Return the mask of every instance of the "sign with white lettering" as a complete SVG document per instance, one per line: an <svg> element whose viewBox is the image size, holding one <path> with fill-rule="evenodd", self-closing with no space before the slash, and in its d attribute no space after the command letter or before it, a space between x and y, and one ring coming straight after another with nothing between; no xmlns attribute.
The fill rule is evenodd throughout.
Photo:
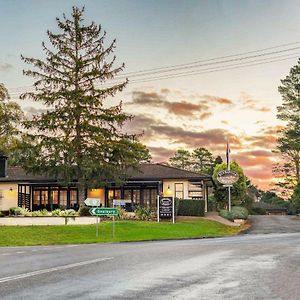
<svg viewBox="0 0 300 300"><path fill-rule="evenodd" d="M100 199L96 198L88 198L83 202L88 206L96 206L94 207L100 206L101 202L100 203Z"/></svg>
<svg viewBox="0 0 300 300"><path fill-rule="evenodd" d="M157 221L159 222L160 219L172 219L173 223L175 222L175 202L174 197L168 197L158 196L157 209Z"/></svg>
<svg viewBox="0 0 300 300"><path fill-rule="evenodd" d="M227 185L231 185L237 182L239 178L239 176L237 172L229 170L223 170L225 171L220 171L217 175L217 180L221 183Z"/></svg>

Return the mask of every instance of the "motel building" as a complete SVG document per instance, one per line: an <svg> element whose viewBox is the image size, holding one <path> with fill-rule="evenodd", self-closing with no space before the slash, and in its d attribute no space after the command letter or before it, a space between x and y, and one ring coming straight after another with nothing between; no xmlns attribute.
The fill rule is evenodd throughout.
<svg viewBox="0 0 300 300"><path fill-rule="evenodd" d="M129 174L126 183L122 186L117 186L113 184L109 186L93 189L86 190L86 198L94 198L99 199L103 207L112 207L114 200L122 200L125 205L126 210L132 211L137 204L149 208L156 209L157 203L157 195L172 196L181 199L186 199L205 200L205 211L207 211L207 204L208 194L212 188L213 184L211 176L183 170L161 164L141 164L139 170L133 171ZM50 211L58 208L63 209L73 209L77 210L79 207L78 191L75 183L68 186L62 186L56 180L40 175L35 175L25 172L21 167L7 167L6 156L0 155L0 210L7 210L12 207L24 207L32 211L37 210L46 209Z"/></svg>

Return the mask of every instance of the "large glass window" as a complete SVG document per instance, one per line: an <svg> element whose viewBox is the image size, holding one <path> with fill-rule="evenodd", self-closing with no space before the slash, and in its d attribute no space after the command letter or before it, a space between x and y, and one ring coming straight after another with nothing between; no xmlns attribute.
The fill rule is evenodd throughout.
<svg viewBox="0 0 300 300"><path fill-rule="evenodd" d="M72 189L71 191L70 189L70 208L76 208L78 203L77 190Z"/></svg>
<svg viewBox="0 0 300 300"><path fill-rule="evenodd" d="M33 199L33 203L35 206L39 206L40 204L40 190L34 190Z"/></svg>
<svg viewBox="0 0 300 300"><path fill-rule="evenodd" d="M60 190L60 208L62 209L66 209L67 207L67 190Z"/></svg>
<svg viewBox="0 0 300 300"><path fill-rule="evenodd" d="M182 199L184 198L184 190L183 183L175 183L175 198Z"/></svg>
<svg viewBox="0 0 300 300"><path fill-rule="evenodd" d="M134 204L139 205L140 203L140 190L136 189L135 189L131 192L133 193L132 200Z"/></svg>
<svg viewBox="0 0 300 300"><path fill-rule="evenodd" d="M45 209L48 204L48 190L41 190L41 205L45 207Z"/></svg>

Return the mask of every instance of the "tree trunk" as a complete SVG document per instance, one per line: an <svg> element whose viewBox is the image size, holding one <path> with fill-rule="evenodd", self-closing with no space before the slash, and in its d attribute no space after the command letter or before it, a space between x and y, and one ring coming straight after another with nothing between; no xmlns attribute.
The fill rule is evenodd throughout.
<svg viewBox="0 0 300 300"><path fill-rule="evenodd" d="M84 187L80 185L78 185L78 195L79 205L83 204L86 198L86 191Z"/></svg>

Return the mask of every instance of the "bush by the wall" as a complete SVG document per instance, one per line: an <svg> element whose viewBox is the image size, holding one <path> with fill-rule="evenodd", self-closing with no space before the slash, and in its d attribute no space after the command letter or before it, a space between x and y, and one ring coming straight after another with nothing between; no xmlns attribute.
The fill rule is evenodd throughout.
<svg viewBox="0 0 300 300"><path fill-rule="evenodd" d="M21 215L21 209L22 211L21 207L13 207L9 209L9 215L12 216L16 216Z"/></svg>
<svg viewBox="0 0 300 300"><path fill-rule="evenodd" d="M258 207L253 207L251 210L251 214L256 215L266 215L266 210L264 208Z"/></svg>
<svg viewBox="0 0 300 300"><path fill-rule="evenodd" d="M90 211L89 213L90 207L87 206L83 204L81 205L80 206L80 207L78 211L79 216L91 216Z"/></svg>
<svg viewBox="0 0 300 300"><path fill-rule="evenodd" d="M248 217L248 210L245 208L243 207L233 206L230 212L227 210L221 210L219 213L219 215L231 221L235 220L236 219L242 219L246 220Z"/></svg>
<svg viewBox="0 0 300 300"><path fill-rule="evenodd" d="M203 200L186 200L182 199L184 200L179 200L178 207L177 215L180 216L204 216L205 210L205 201Z"/></svg>
<svg viewBox="0 0 300 300"><path fill-rule="evenodd" d="M143 206L137 206L134 212L137 219L140 220L149 221L153 217L153 213L151 209L152 208L141 207Z"/></svg>

